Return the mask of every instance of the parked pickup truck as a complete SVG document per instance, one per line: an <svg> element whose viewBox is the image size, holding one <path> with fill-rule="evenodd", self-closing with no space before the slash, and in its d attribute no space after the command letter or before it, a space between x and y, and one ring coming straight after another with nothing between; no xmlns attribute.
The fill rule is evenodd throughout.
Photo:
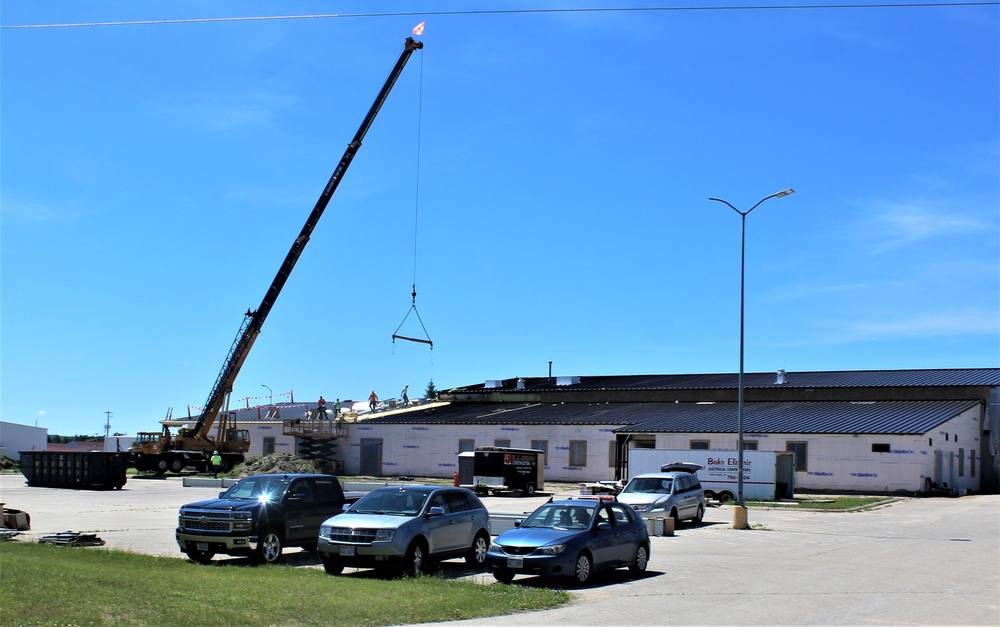
<svg viewBox="0 0 1000 627"><path fill-rule="evenodd" d="M186 504L180 508L176 539L180 550L197 563L208 564L216 554L248 556L258 562L274 563L279 561L284 547L297 546L311 551L316 549L320 526L325 520L342 512L345 504L358 499L346 497L337 476L321 474L263 474L243 478L214 499Z"/></svg>

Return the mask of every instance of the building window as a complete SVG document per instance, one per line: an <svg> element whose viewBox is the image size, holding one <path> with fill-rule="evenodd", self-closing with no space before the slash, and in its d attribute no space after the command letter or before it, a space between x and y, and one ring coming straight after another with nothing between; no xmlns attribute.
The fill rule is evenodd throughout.
<svg viewBox="0 0 1000 627"><path fill-rule="evenodd" d="M976 452L974 449L970 451L970 477L976 477Z"/></svg>
<svg viewBox="0 0 1000 627"><path fill-rule="evenodd" d="M710 448L710 440L690 440L689 443L689 449L694 450L706 450Z"/></svg>
<svg viewBox="0 0 1000 627"><path fill-rule="evenodd" d="M583 440L571 440L569 443L569 466L576 467L585 467L587 459L587 442Z"/></svg>
<svg viewBox="0 0 1000 627"><path fill-rule="evenodd" d="M928 446L931 447L933 446L933 440L932 438L928 438Z"/></svg>
<svg viewBox="0 0 1000 627"><path fill-rule="evenodd" d="M609 444L609 462L608 466L612 468L616 466L616 456L617 442L612 440Z"/></svg>
<svg viewBox="0 0 1000 627"><path fill-rule="evenodd" d="M474 439L459 439L459 453L468 452L474 451L475 447L475 443Z"/></svg>
<svg viewBox="0 0 1000 627"><path fill-rule="evenodd" d="M494 446L504 448L511 448L511 439L494 439Z"/></svg>
<svg viewBox="0 0 1000 627"><path fill-rule="evenodd" d="M758 441L754 440L744 440L744 444L743 448L746 452L748 450L753 451L758 450Z"/></svg>
<svg viewBox="0 0 1000 627"><path fill-rule="evenodd" d="M786 442L786 451L794 453L795 471L807 471L807 442Z"/></svg>
<svg viewBox="0 0 1000 627"><path fill-rule="evenodd" d="M275 452L275 437L264 437L262 441L262 454L266 456L267 455L273 455Z"/></svg>
<svg viewBox="0 0 1000 627"><path fill-rule="evenodd" d="M958 476L962 478L965 474L965 464L964 449L959 447L958 452Z"/></svg>
<svg viewBox="0 0 1000 627"><path fill-rule="evenodd" d="M890 444L886 443L872 443L871 448L872 452L879 453L887 453L891 452L891 448Z"/></svg>
<svg viewBox="0 0 1000 627"><path fill-rule="evenodd" d="M543 451L547 459L548 451L548 440L531 440L531 448L534 449Z"/></svg>

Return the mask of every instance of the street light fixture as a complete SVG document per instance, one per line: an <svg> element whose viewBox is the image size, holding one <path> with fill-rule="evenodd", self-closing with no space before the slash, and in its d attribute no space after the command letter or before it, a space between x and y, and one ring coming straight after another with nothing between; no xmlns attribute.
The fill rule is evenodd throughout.
<svg viewBox="0 0 1000 627"><path fill-rule="evenodd" d="M718 198L710 197L709 200L723 203L728 206L741 216L741 258L740 281L740 316L739 349L738 407L738 469L737 496L736 505L744 506L743 474L744 470L743 458L744 452L744 302L745 252L745 217L764 202L772 198L778 198L794 194L794 189L788 188L763 198L745 212L739 210L727 201Z"/></svg>
<svg viewBox="0 0 1000 627"><path fill-rule="evenodd" d="M270 387L265 384L261 384L261 386L267 388L269 392L269 405L273 405L273 393Z"/></svg>

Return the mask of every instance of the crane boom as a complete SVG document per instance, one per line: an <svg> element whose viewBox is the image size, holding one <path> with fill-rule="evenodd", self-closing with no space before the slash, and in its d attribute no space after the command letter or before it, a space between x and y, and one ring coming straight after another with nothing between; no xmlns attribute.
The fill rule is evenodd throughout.
<svg viewBox="0 0 1000 627"><path fill-rule="evenodd" d="M405 42L404 48L375 100L330 178L299 234L296 238L259 306L255 311L248 311L221 370L204 406L200 418L192 431L198 437L207 437L228 395L232 391L235 380L268 315L325 209L360 147L365 136L414 50L421 49L424 44L408 37Z"/></svg>

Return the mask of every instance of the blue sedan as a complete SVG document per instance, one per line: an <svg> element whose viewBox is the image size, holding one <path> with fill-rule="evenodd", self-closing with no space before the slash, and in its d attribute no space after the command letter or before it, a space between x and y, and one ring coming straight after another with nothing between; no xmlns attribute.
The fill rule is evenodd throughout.
<svg viewBox="0 0 1000 627"><path fill-rule="evenodd" d="M645 522L629 507L617 502L592 499L576 499L546 503L533 512L524 520L515 522L516 527L499 535L491 544L486 555L486 565L498 581L509 584L518 573L551 577L572 577L579 583L586 583L594 572L608 568L629 567L632 572L639 573L646 569L650 553L650 543Z"/></svg>

